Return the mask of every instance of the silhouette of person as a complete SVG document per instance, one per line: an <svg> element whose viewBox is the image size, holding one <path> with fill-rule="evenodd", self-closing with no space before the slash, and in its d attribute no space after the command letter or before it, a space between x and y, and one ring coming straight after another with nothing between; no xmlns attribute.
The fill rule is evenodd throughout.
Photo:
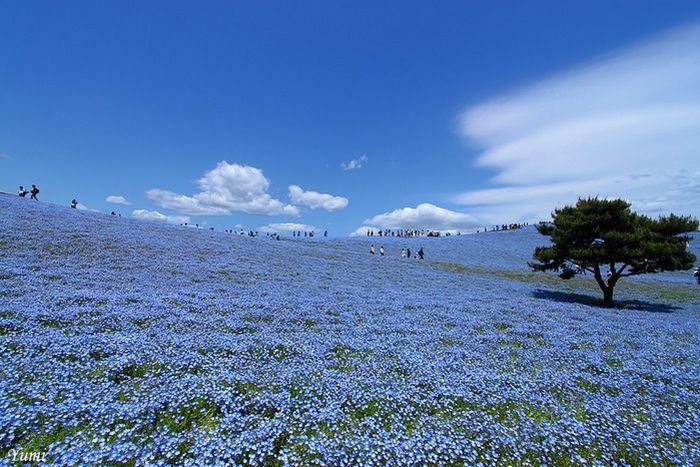
<svg viewBox="0 0 700 467"><path fill-rule="evenodd" d="M418 251L418 255L420 259L424 259L424 251L422 246Z"/></svg>
<svg viewBox="0 0 700 467"><path fill-rule="evenodd" d="M369 250L372 255L376 254L375 253L375 246L373 244L370 246L370 250Z"/></svg>
<svg viewBox="0 0 700 467"><path fill-rule="evenodd" d="M73 209L77 208L78 202L76 199L73 199L71 202L71 208L73 208Z"/></svg>
<svg viewBox="0 0 700 467"><path fill-rule="evenodd" d="M39 193L39 189L33 183L32 187L31 191L30 189L31 196L30 198L35 200L39 200L38 199L36 195Z"/></svg>
<svg viewBox="0 0 700 467"><path fill-rule="evenodd" d="M384 247L382 246L380 246L380 255L383 256L384 256L385 252Z"/></svg>
<svg viewBox="0 0 700 467"><path fill-rule="evenodd" d="M20 197L26 197L27 192L28 193L24 188L23 186L19 186L18 195Z"/></svg>

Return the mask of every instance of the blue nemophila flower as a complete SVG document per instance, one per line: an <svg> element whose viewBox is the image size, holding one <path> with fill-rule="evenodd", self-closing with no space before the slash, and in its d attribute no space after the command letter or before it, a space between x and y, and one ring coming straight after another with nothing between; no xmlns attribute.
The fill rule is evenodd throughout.
<svg viewBox="0 0 700 467"><path fill-rule="evenodd" d="M619 294L631 309L610 310L587 306L579 296L594 295L586 282L573 279L571 292L563 293L544 275L532 275L525 264L541 238L531 230L435 239L425 246L426 261L404 261L398 255L368 258L363 239L276 242L153 224L0 197L0 360L0 458L12 449L43 450L58 465L134 462L139 465L258 465L268 463L291 465L551 464L558 463L603 465L700 464L700 388L697 290L685 286L680 272L633 280ZM406 239L386 238L384 247L400 251Z"/></svg>

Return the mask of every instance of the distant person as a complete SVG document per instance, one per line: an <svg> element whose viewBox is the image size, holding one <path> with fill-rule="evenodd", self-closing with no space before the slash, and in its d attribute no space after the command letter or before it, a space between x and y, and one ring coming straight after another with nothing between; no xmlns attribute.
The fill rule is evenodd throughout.
<svg viewBox="0 0 700 467"><path fill-rule="evenodd" d="M24 198L28 192L25 190L23 186L19 186L18 195L19 197L23 197Z"/></svg>
<svg viewBox="0 0 700 467"><path fill-rule="evenodd" d="M698 285L700 285L700 266L699 266L695 269L694 274L694 276Z"/></svg>
<svg viewBox="0 0 700 467"><path fill-rule="evenodd" d="M370 246L370 250L369 250L372 255L376 254L375 253L375 246L373 244Z"/></svg>
<svg viewBox="0 0 700 467"><path fill-rule="evenodd" d="M33 183L32 188L30 191L31 195L31 199L38 200L37 196L36 196L40 191Z"/></svg>
<svg viewBox="0 0 700 467"><path fill-rule="evenodd" d="M410 260L411 256L411 252L409 248L408 250L407 248L406 253L407 258L409 258Z"/></svg>
<svg viewBox="0 0 700 467"><path fill-rule="evenodd" d="M384 247L382 246L380 246L380 255L383 256L384 256L385 252Z"/></svg>
<svg viewBox="0 0 700 467"><path fill-rule="evenodd" d="M76 199L73 199L71 202L71 208L73 208L73 209L77 208L78 202Z"/></svg>
<svg viewBox="0 0 700 467"><path fill-rule="evenodd" d="M402 248L401 253L401 258L405 258L406 256L406 249L404 248Z"/></svg>
<svg viewBox="0 0 700 467"><path fill-rule="evenodd" d="M424 259L424 251L422 246L418 251L418 256L420 259Z"/></svg>

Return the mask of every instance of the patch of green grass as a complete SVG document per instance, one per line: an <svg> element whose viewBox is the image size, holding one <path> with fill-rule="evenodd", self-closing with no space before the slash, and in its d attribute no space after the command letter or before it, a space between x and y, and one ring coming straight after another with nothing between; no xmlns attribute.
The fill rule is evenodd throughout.
<svg viewBox="0 0 700 467"><path fill-rule="evenodd" d="M455 339L448 337L442 337L440 340L440 345L444 347L451 347L455 345L456 343Z"/></svg>
<svg viewBox="0 0 700 467"><path fill-rule="evenodd" d="M72 323L62 321L56 318L45 316L41 316L38 320L41 325L48 328L57 329L62 329L68 327Z"/></svg>
<svg viewBox="0 0 700 467"><path fill-rule="evenodd" d="M660 298L667 300L683 303L687 302L695 298L696 294L692 293L692 291L685 289L672 288L668 287L669 288L663 288L659 290L658 294Z"/></svg>
<svg viewBox="0 0 700 467"><path fill-rule="evenodd" d="M17 330L15 326L11 324L0 324L0 336L3 336L8 335L14 332Z"/></svg>
<svg viewBox="0 0 700 467"><path fill-rule="evenodd" d="M136 328L140 329L144 329L153 320L146 318L135 318L130 321Z"/></svg>
<svg viewBox="0 0 700 467"><path fill-rule="evenodd" d="M620 389L610 386L592 382L584 378L579 377L577 380L578 387L588 392L595 393L603 393L607 395L612 397L617 396L621 393Z"/></svg>
<svg viewBox="0 0 700 467"><path fill-rule="evenodd" d="M577 379L577 383L578 387L588 392L596 393L601 391L601 385L591 382L586 379L580 377Z"/></svg>
<svg viewBox="0 0 700 467"><path fill-rule="evenodd" d="M272 323L275 317L268 315L247 314L241 318L247 323L251 324L255 323L268 324Z"/></svg>
<svg viewBox="0 0 700 467"><path fill-rule="evenodd" d="M448 400L445 404L440 407L431 410L432 414L446 421L455 421L464 418L465 412L471 414L468 416L475 416L479 417L486 415L490 417L497 422L508 426L512 426L519 422L523 417L528 418L534 421L538 424L556 422L559 418L553 410L547 407L537 406L525 401L521 401L509 400L497 403L485 404L469 400L461 396L457 396Z"/></svg>
<svg viewBox="0 0 700 467"><path fill-rule="evenodd" d="M55 360L56 360L63 363L74 363L80 360L79 359L78 357L72 354L60 354L54 356Z"/></svg>
<svg viewBox="0 0 700 467"><path fill-rule="evenodd" d="M609 358L605 360L607 365L611 368L614 369L622 368L624 365L622 361L622 360L615 358Z"/></svg>
<svg viewBox="0 0 700 467"><path fill-rule="evenodd" d="M512 328L513 327L511 324L503 322L499 322L498 324L497 322L494 326L495 329L500 332L504 332Z"/></svg>
<svg viewBox="0 0 700 467"><path fill-rule="evenodd" d="M374 400L370 400L362 406L353 408L347 411L348 414L351 420L358 421L370 417L376 417L382 410L382 405L381 401Z"/></svg>
<svg viewBox="0 0 700 467"><path fill-rule="evenodd" d="M40 428L27 431L25 435L16 443L24 453L45 453L52 444L63 442L67 439L80 433L83 429L78 426L64 426L59 424L51 426L40 416ZM0 451L0 456L7 458L9 451L3 453L4 449ZM52 463L52 457L47 455L45 460L48 464Z"/></svg>
<svg viewBox="0 0 700 467"><path fill-rule="evenodd" d="M114 384L120 384L130 380L135 380L160 374L165 369L161 363L153 361L145 361L141 363L132 363L120 369L113 369L106 365L97 365L92 371L88 372L86 376L93 381L99 380L106 378Z"/></svg>
<svg viewBox="0 0 700 467"><path fill-rule="evenodd" d="M49 281L58 281L63 279L62 276L56 275L42 275L42 278Z"/></svg>
<svg viewBox="0 0 700 467"><path fill-rule="evenodd" d="M496 343L497 348L498 347L505 347L513 349L521 349L525 348L525 345L520 341L516 339L511 340L503 339L499 339Z"/></svg>
<svg viewBox="0 0 700 467"><path fill-rule="evenodd" d="M581 342L577 342L571 343L568 347L568 349L573 351L577 350L581 350L586 351L593 349L593 345L589 342L583 341L579 341Z"/></svg>
<svg viewBox="0 0 700 467"><path fill-rule="evenodd" d="M176 408L157 413L154 425L154 429L165 427L170 431L176 433L186 433L192 431L195 427L206 432L212 432L219 426L223 413L218 405L208 399L200 397L193 400L186 404Z"/></svg>
<svg viewBox="0 0 700 467"><path fill-rule="evenodd" d="M357 350L346 346L335 346L329 350L329 356L333 358L334 362L328 367L346 374L350 374L355 367L357 361L362 361L371 353L368 351Z"/></svg>
<svg viewBox="0 0 700 467"><path fill-rule="evenodd" d="M251 381L237 381L233 386L234 390L238 393L244 396L252 398L257 396L261 394L265 391L265 387Z"/></svg>

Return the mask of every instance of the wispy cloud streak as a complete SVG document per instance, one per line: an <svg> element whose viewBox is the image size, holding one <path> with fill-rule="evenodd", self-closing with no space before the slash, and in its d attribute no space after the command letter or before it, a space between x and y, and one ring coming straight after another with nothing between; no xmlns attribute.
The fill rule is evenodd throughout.
<svg viewBox="0 0 700 467"><path fill-rule="evenodd" d="M476 160L477 166L496 170L492 188L459 194L452 199L457 203L472 206L469 211L495 221L547 218L553 207L574 202L580 196L623 197L632 202L635 209L651 214L670 211L686 214L700 214L694 201L700 184L700 166L697 155L700 147L700 25L695 24L601 59L465 111L461 117L460 133L466 138L478 144L483 150Z"/></svg>

